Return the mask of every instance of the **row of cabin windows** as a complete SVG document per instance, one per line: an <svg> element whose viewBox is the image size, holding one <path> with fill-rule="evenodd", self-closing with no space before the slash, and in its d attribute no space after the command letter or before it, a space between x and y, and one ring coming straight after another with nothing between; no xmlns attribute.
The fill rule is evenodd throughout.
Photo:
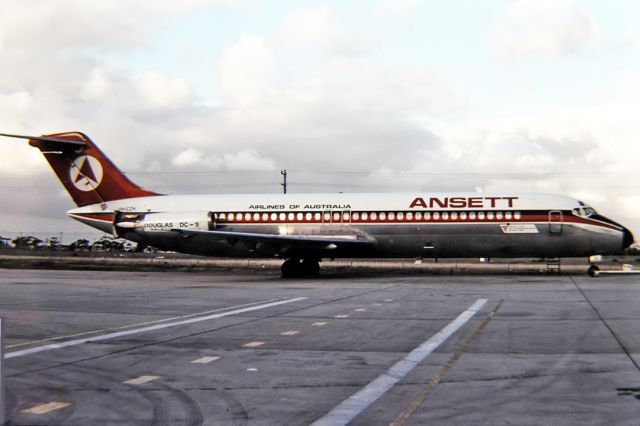
<svg viewBox="0 0 640 426"><path fill-rule="evenodd" d="M365 221L402 221L455 220L521 220L521 212L492 212L460 212L454 211L452 212L348 212L322 212L274 213L218 213L215 219L222 222L227 221L263 222L286 221L300 221L334 223L339 223Z"/></svg>

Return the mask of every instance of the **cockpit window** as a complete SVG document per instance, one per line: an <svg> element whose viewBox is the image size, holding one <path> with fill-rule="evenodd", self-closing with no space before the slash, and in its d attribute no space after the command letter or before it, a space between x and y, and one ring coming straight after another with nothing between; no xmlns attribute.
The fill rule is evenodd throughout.
<svg viewBox="0 0 640 426"><path fill-rule="evenodd" d="M577 216L584 217L589 217L596 214L596 211L591 207L581 207L577 208L574 208L572 211L573 214Z"/></svg>

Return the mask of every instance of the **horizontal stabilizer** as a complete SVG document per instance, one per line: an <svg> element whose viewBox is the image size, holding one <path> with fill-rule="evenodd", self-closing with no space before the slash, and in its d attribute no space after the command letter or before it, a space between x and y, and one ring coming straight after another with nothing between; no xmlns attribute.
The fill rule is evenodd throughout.
<svg viewBox="0 0 640 426"><path fill-rule="evenodd" d="M16 138L46 142L50 142L58 144L61 144L65 146L74 147L72 146L78 147L87 146L86 142L82 141L62 139L58 138L42 136L31 136L10 134L0 133L0 136Z"/></svg>

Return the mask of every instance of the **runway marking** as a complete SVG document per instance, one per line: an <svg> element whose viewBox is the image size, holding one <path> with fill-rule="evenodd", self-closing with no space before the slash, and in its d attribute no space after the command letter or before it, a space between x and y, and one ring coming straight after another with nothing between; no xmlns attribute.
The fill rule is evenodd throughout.
<svg viewBox="0 0 640 426"><path fill-rule="evenodd" d="M246 371L249 372L256 372L259 370L256 368L247 368Z"/></svg>
<svg viewBox="0 0 640 426"><path fill-rule="evenodd" d="M267 300L260 301L223 308L185 315L172 317L163 319L145 322L110 328L83 332L72 334L31 341L10 345L6 345L5 348L9 349L41 343L86 335L100 333L108 331L120 330L140 326L155 324L179 319L183 319L201 315L205 315L230 309L235 309L258 304L271 302L278 299L269 299Z"/></svg>
<svg viewBox="0 0 640 426"><path fill-rule="evenodd" d="M241 346L246 347L250 347L248 348L258 347L263 345L267 342L261 341L255 341L247 343Z"/></svg>
<svg viewBox="0 0 640 426"><path fill-rule="evenodd" d="M467 337L460 347L454 353L445 364L432 379L422 390L404 409L389 426L403 426L406 422L420 406L425 400L429 394L442 380L446 374L457 361L476 338L487 326L492 319L503 304L504 300L502 298L481 324L479 324L469 337Z"/></svg>
<svg viewBox="0 0 640 426"><path fill-rule="evenodd" d="M121 383L135 385L139 385L147 383L156 380L160 378L160 376L145 375L141 376L124 381Z"/></svg>
<svg viewBox="0 0 640 426"><path fill-rule="evenodd" d="M191 361L191 363L203 364L207 364L211 362L215 361L221 358L220 356L207 356Z"/></svg>
<svg viewBox="0 0 640 426"><path fill-rule="evenodd" d="M373 303L373 306L382 306L382 304L380 303Z"/></svg>
<svg viewBox="0 0 640 426"><path fill-rule="evenodd" d="M479 299L451 322L433 336L413 350L404 358L397 362L386 371L312 424L312 426L346 425L402 379L454 333L471 319L486 303L488 299Z"/></svg>
<svg viewBox="0 0 640 426"><path fill-rule="evenodd" d="M349 318L351 316L350 315L345 315L347 314L343 315L335 315L334 318L339 319Z"/></svg>
<svg viewBox="0 0 640 426"><path fill-rule="evenodd" d="M296 330L290 330L279 334L286 336L292 336L296 335L300 333L300 331Z"/></svg>
<svg viewBox="0 0 640 426"><path fill-rule="evenodd" d="M392 302L395 300L393 299L385 299L384 302Z"/></svg>
<svg viewBox="0 0 640 426"><path fill-rule="evenodd" d="M321 322L316 322L312 323L312 326L323 326L327 324L327 322L325 322L319 321Z"/></svg>
<svg viewBox="0 0 640 426"><path fill-rule="evenodd" d="M21 409L21 413L32 414L43 414L70 406L72 403L60 402L49 402L49 403L38 405L28 409L22 410Z"/></svg>
<svg viewBox="0 0 640 426"><path fill-rule="evenodd" d="M158 324L140 328L84 338L51 344L7 353L4 357L8 359L32 354L61 348L79 345L85 343L89 343L111 339L145 332L154 331L166 328L195 323L224 317L242 313L249 312L303 300L308 299L305 297L299 297L258 305L248 307L220 313L193 318L186 319L170 323Z"/></svg>
<svg viewBox="0 0 640 426"><path fill-rule="evenodd" d="M357 312L364 312L367 310L364 308L358 308L354 310Z"/></svg>

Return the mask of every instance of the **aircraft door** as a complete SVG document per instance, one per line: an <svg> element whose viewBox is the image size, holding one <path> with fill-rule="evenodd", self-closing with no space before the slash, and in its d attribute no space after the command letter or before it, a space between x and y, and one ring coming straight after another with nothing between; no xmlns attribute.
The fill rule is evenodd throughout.
<svg viewBox="0 0 640 426"><path fill-rule="evenodd" d="M562 227L563 215L561 211L549 211L549 232L553 234L558 234L562 233Z"/></svg>

